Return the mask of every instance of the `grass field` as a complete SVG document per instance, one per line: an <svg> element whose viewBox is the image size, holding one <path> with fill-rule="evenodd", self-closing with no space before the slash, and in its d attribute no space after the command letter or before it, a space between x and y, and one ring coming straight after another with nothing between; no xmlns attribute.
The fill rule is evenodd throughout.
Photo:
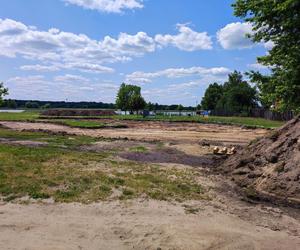
<svg viewBox="0 0 300 250"><path fill-rule="evenodd" d="M224 124L235 125L239 125L253 127L270 128L274 128L282 126L285 122L278 121L274 121L261 118L243 117L229 117L211 116L207 117L197 116L188 117L180 116L159 116L149 117L143 118L142 116L132 115L129 115L125 116L115 116L111 118L122 120L150 120L159 121L182 122L187 122L210 123Z"/></svg>
<svg viewBox="0 0 300 250"><path fill-rule="evenodd" d="M92 129L107 128L126 128L127 126L123 124L112 124L102 123L99 121L90 120L86 119L52 119L46 120L48 119L43 119L43 122L47 122L57 124L59 124L71 127L82 128Z"/></svg>
<svg viewBox="0 0 300 250"><path fill-rule="evenodd" d="M192 117L176 116L160 116L148 117L144 118L138 115L128 115L124 116L120 115L114 116L89 117L89 119L97 119L109 118L122 121L123 120L150 121L160 121L183 122L213 123L222 124L237 125L253 127L268 128L276 128L282 126L285 122L278 121L274 121L260 118L242 117L222 117L212 116L206 117L196 116ZM98 121L87 120L87 117L73 117L73 119L63 119L61 118L48 120L49 117L42 117L44 121L45 119L54 123L58 123L73 127L90 128L101 128L106 127L106 125ZM7 121L33 121L38 120L40 116L38 111L28 111L21 113L0 113L0 120ZM119 126L122 127L122 124Z"/></svg>
<svg viewBox="0 0 300 250"><path fill-rule="evenodd" d="M24 111L26 112L16 113L11 113L1 112L0 115L0 120L5 121L32 121L38 119L40 112L38 111Z"/></svg>
<svg viewBox="0 0 300 250"><path fill-rule="evenodd" d="M0 139L6 139L5 143L0 141L0 193L6 201L14 200L21 197L28 196L34 199L51 197L57 202L79 202L88 203L107 199L113 196L116 199L127 199L134 198L144 195L154 199L165 200L206 199L205 190L195 180L196 173L191 170L183 170L172 168L163 168L156 164L145 164L132 161L117 160L112 151L92 152L80 149L84 145L88 145L98 140L84 136L73 136L51 135L39 132L18 132L0 128ZM10 141L15 143L19 140L26 141L37 141L47 143L43 146L32 146L11 145ZM142 146L131 149L140 152L146 151ZM175 176L175 179L170 179L169 176Z"/></svg>

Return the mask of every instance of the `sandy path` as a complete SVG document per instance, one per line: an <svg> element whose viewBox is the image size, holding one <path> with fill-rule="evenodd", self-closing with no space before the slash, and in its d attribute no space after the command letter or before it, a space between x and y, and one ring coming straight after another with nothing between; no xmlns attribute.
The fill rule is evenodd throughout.
<svg viewBox="0 0 300 250"><path fill-rule="evenodd" d="M50 130L55 132L64 131L70 133L70 134L85 135L96 137L122 138L126 138L138 140L153 141L153 140L164 141L191 142L197 142L204 139L216 141L220 141L224 143L235 144L245 144L256 138L264 135L267 131L263 129L245 129L235 126L230 126L210 124L199 124L179 123L168 128L165 124L160 128L142 128L112 129L86 129L72 128L65 126L53 124L45 123L8 122L0 122L0 125L17 130L36 130L40 129L45 130Z"/></svg>
<svg viewBox="0 0 300 250"><path fill-rule="evenodd" d="M277 231L243 220L236 216L224 212L212 206L204 206L198 214L186 214L183 207L165 202L149 201L132 201L128 204L116 202L94 204L90 205L70 204L33 204L29 205L7 204L0 205L0 249L28 249L32 250L85 249L160 249L209 249L281 249L292 250L300 248L300 237L290 235L286 230Z"/></svg>

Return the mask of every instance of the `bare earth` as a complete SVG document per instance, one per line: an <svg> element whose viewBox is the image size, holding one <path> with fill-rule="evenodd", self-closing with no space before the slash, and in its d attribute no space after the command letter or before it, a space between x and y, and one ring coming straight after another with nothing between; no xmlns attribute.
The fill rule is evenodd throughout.
<svg viewBox="0 0 300 250"><path fill-rule="evenodd" d="M121 138L125 138L143 141L165 141L170 142L170 141L194 143L204 139L232 144L246 144L250 141L265 134L267 130L261 129L246 129L236 126L230 126L211 124L183 123L151 122L146 122L140 123L139 122L125 121L129 128L123 129L89 129L71 128L66 126L46 123L36 123L14 122L0 122L0 125L17 130L48 130L56 132L61 132L63 131L71 134L92 136L95 137Z"/></svg>
<svg viewBox="0 0 300 250"><path fill-rule="evenodd" d="M242 200L232 189L232 183L223 176L210 173L207 169L199 167L199 182L208 189L211 200L193 201L180 203L150 200L141 198L136 200L126 201L109 201L87 205L74 203L68 204L59 204L49 200L41 202L31 201L25 204L15 203L0 203L0 249L28 249L33 250L44 249L48 250L91 249L191 249L288 249L300 249L300 213L297 209L278 207L267 204L252 204ZM71 134L83 134L96 137L125 138L147 141L157 140L170 143L169 147L193 156L204 155L208 153L207 149L199 146L198 142L203 139L231 144L245 144L256 137L264 135L267 131L260 129L252 130L229 126L179 123L169 125L169 123L147 123L143 126L135 126L133 122L129 124L129 129L100 129L94 130L70 128L58 125L39 123L7 122L0 122L1 125L18 130L28 129L33 130L50 130L55 132L66 131ZM162 167L173 167L188 168L192 167L183 164L167 163L161 163ZM110 147L105 144L97 147Z"/></svg>

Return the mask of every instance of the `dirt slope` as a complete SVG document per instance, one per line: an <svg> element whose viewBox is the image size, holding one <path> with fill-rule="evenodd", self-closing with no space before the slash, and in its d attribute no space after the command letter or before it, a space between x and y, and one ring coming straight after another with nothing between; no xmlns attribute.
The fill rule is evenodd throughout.
<svg viewBox="0 0 300 250"><path fill-rule="evenodd" d="M272 132L268 135L251 144L243 150L240 154L232 156L224 163L223 168L226 172L231 173L235 182L245 190L247 195L253 198L265 198L277 201L281 201L300 205L300 116L299 116L282 127Z"/></svg>

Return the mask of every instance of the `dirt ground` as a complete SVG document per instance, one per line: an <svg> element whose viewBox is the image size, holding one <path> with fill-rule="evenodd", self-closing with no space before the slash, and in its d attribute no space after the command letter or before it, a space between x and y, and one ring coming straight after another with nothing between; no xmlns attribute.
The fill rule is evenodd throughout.
<svg viewBox="0 0 300 250"><path fill-rule="evenodd" d="M252 140L265 134L268 130L260 129L246 129L236 126L231 126L211 124L184 123L154 122L146 122L122 121L122 123L126 124L129 128L121 129L89 129L71 128L66 126L46 123L36 123L14 122L0 122L0 125L17 130L48 130L56 132L60 132L63 131L71 134L82 135L86 135L96 137L119 138L125 138L142 141L186 142L191 143L198 142L203 139L230 144L246 144Z"/></svg>
<svg viewBox="0 0 300 250"><path fill-rule="evenodd" d="M206 188L211 199L195 201L177 202L158 201L142 198L125 201L110 201L95 203L87 205L75 203L68 204L54 203L51 199L42 201L28 201L12 203L0 202L0 249L28 249L32 250L43 249L49 250L68 249L180 249L283 249L300 249L300 213L299 209L276 206L269 203L255 203L246 201L234 191L234 184L224 176L211 170L209 166L213 160L210 146L201 146L201 140L208 140L212 143L219 143L245 145L251 140L266 134L267 130L259 129L253 130L230 126L181 123L157 123L153 124L145 122L143 126L138 126L133 122L128 123L129 129L98 129L94 130L71 128L54 124L10 122L0 122L1 125L18 130L50 130L54 132L64 131L73 134L83 134L96 137L123 138L134 139L134 142L121 140L102 142L89 146L83 150L96 150L120 148L130 148L138 145L152 150L145 156L139 152L125 152L118 156L127 159L144 162L154 162L162 167L195 168L199 170L198 181ZM157 154L150 142L154 140L164 142L167 150L162 150Z"/></svg>

